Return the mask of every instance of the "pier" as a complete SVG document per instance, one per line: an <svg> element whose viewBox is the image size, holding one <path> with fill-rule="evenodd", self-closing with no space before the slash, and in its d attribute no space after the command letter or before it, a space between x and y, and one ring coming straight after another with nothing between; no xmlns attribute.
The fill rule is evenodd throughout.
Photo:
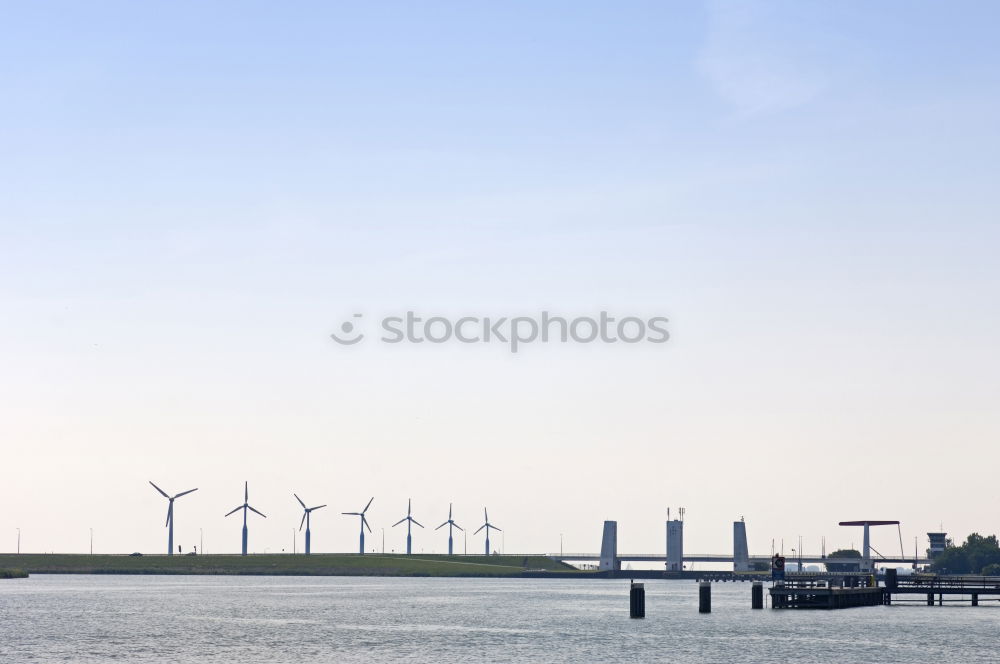
<svg viewBox="0 0 1000 664"><path fill-rule="evenodd" d="M886 601L885 589L877 586L874 577L870 576L861 577L851 576L842 578L837 586L833 581L816 578L789 579L785 582L777 582L770 590L772 609L838 609L865 606L883 605Z"/></svg>
<svg viewBox="0 0 1000 664"><path fill-rule="evenodd" d="M942 605L946 602L968 602L973 606L977 606L984 595L992 601L1000 601L1000 577L992 576L952 575L929 575L919 574L903 576L887 574L884 590L886 597L886 604L897 602L925 602L929 607L935 603ZM920 596L918 599L911 596Z"/></svg>
<svg viewBox="0 0 1000 664"><path fill-rule="evenodd" d="M777 582L770 590L772 609L837 609L864 606L891 605L895 603L907 602L942 606L945 602L956 603L967 603L977 607L984 596L989 601L1000 601L1000 577L990 576L917 574L900 576L890 569L885 576L885 584L879 587L875 575L846 575L838 579L811 577L804 575Z"/></svg>

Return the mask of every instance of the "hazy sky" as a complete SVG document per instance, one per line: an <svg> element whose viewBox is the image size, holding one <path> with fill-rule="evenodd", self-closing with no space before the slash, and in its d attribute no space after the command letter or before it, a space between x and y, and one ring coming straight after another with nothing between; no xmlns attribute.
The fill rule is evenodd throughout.
<svg viewBox="0 0 1000 664"><path fill-rule="evenodd" d="M443 551L448 502L461 526L479 527L485 504L511 552L565 550L597 551L603 519L618 519L621 551L663 552L666 507L686 506L688 552L731 552L731 521L746 517L751 552L769 552L772 539L805 537L806 551L861 542L839 519L901 519L907 552L941 524L952 535L1000 531L991 469L1000 462L1000 304L998 4L988 2L252 3L6 3L0 34L0 548L13 551L20 526L23 551L86 551L93 526L96 552L162 551L166 503L146 481L172 492L201 487L176 503L176 541L188 550L203 529L207 552L238 552L241 522L222 515L242 502L243 481L266 519L251 519L251 550L287 550L302 513L291 492L327 508L313 514L314 551L354 550L358 523L338 513L360 509L372 495L373 546L401 549L407 497L427 530L415 533L415 550ZM516 355L494 345L335 345L328 336L353 314L534 315L544 309L563 315L667 316L671 338L665 345L529 345ZM886 530L872 540L883 553L899 551L897 533Z"/></svg>

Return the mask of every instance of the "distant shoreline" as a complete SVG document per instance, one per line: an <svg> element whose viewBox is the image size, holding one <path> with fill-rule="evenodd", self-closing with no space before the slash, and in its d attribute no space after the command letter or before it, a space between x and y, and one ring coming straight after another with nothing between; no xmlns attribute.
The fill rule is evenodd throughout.
<svg viewBox="0 0 1000 664"><path fill-rule="evenodd" d="M313 554L284 554L252 554L245 557L235 554L183 555L146 554L139 556L120 554L0 554L0 569L13 568L32 574L155 575L271 576L354 576L387 577L602 579L748 581L770 579L770 574L761 572L737 573L725 571L691 570L667 573L662 570L621 570L613 571L581 570L543 555L501 555L483 556L420 554L408 556L401 554Z"/></svg>
<svg viewBox="0 0 1000 664"><path fill-rule="evenodd" d="M28 578L30 574L22 569L16 569L0 568L0 579L15 579Z"/></svg>
<svg viewBox="0 0 1000 664"><path fill-rule="evenodd" d="M0 569L24 570L26 574L198 575L331 576L466 577L496 577L551 576L586 577L594 574L542 556L448 556L444 555L316 554L309 555L281 554L257 554L245 556L225 554L193 555L166 555L0 554Z"/></svg>

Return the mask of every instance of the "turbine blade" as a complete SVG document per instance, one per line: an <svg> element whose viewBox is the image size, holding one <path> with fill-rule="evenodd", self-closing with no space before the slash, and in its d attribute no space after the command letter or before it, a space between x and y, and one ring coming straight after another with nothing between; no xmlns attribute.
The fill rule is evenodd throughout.
<svg viewBox="0 0 1000 664"><path fill-rule="evenodd" d="M446 525L450 522L446 521L434 529L437 530Z"/></svg>
<svg viewBox="0 0 1000 664"><path fill-rule="evenodd" d="M341 514L344 515L356 515L361 516L361 513L355 512L345 512Z"/></svg>
<svg viewBox="0 0 1000 664"><path fill-rule="evenodd" d="M268 518L264 514L252 507L248 505L246 505L247 508L261 516L265 518Z"/></svg>
<svg viewBox="0 0 1000 664"><path fill-rule="evenodd" d="M487 524L488 522L488 515L487 510L484 506L484 520Z"/></svg>
<svg viewBox="0 0 1000 664"><path fill-rule="evenodd" d="M306 507L305 503L301 500L302 499L296 495L298 494L293 493L293 495L297 500L303 508L307 508Z"/></svg>
<svg viewBox="0 0 1000 664"><path fill-rule="evenodd" d="M165 527L170 525L172 518L172 514L173 502L171 501L169 505L165 524Z"/></svg>
<svg viewBox="0 0 1000 664"><path fill-rule="evenodd" d="M245 481L245 503L248 502L248 481Z"/></svg>
<svg viewBox="0 0 1000 664"><path fill-rule="evenodd" d="M474 535L486 528L486 526L485 524L482 526L473 533Z"/></svg>
<svg viewBox="0 0 1000 664"><path fill-rule="evenodd" d="M394 527L408 520L405 517L404 518L392 525L394 526L391 527Z"/></svg>
<svg viewBox="0 0 1000 664"><path fill-rule="evenodd" d="M300 523L300 527L299 530L301 531L303 526L304 526L306 518L306 513L304 513L302 517L302 519Z"/></svg>
<svg viewBox="0 0 1000 664"><path fill-rule="evenodd" d="M169 495L151 481L148 482L164 497L169 499Z"/></svg>
<svg viewBox="0 0 1000 664"><path fill-rule="evenodd" d="M370 506L374 499L374 497L372 497L369 501L369 502L364 509L363 511L362 509L362 514L365 513Z"/></svg>
<svg viewBox="0 0 1000 664"><path fill-rule="evenodd" d="M452 525L459 530L464 532L464 529L460 527L457 523L452 522Z"/></svg>
<svg viewBox="0 0 1000 664"><path fill-rule="evenodd" d="M413 500L408 498L408 515L412 514L411 513L412 501Z"/></svg>
<svg viewBox="0 0 1000 664"><path fill-rule="evenodd" d="M225 515L226 516L228 516L242 509L243 509L243 505L240 505Z"/></svg>
<svg viewBox="0 0 1000 664"><path fill-rule="evenodd" d="M499 528L494 526L490 525L490 528L499 532L502 532L502 529Z"/></svg>
<svg viewBox="0 0 1000 664"><path fill-rule="evenodd" d="M174 496L175 499L193 492L198 490L197 488L179 493Z"/></svg>
<svg viewBox="0 0 1000 664"><path fill-rule="evenodd" d="M362 522L363 526L368 528L369 532L373 532L372 531L364 515L364 514L361 515L362 519Z"/></svg>
<svg viewBox="0 0 1000 664"><path fill-rule="evenodd" d="M310 507L310 511L319 509L328 506L325 504L323 505L318 506L311 508Z"/></svg>
<svg viewBox="0 0 1000 664"><path fill-rule="evenodd" d="M410 520L415 524L422 528L424 528L425 527L416 520L411 518Z"/></svg>

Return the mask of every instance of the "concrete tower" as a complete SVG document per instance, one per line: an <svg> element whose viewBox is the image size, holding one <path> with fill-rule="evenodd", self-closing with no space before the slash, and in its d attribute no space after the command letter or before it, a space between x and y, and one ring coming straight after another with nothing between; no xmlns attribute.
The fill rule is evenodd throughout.
<svg viewBox="0 0 1000 664"><path fill-rule="evenodd" d="M747 540L746 534L745 523L742 519L733 523L733 543L734 549L733 554L734 564L733 568L735 572L746 572L750 571L750 565Z"/></svg>
<svg viewBox="0 0 1000 664"><path fill-rule="evenodd" d="M600 558L599 569L603 571L616 571L622 569L617 556L617 521L605 521L604 524Z"/></svg>

